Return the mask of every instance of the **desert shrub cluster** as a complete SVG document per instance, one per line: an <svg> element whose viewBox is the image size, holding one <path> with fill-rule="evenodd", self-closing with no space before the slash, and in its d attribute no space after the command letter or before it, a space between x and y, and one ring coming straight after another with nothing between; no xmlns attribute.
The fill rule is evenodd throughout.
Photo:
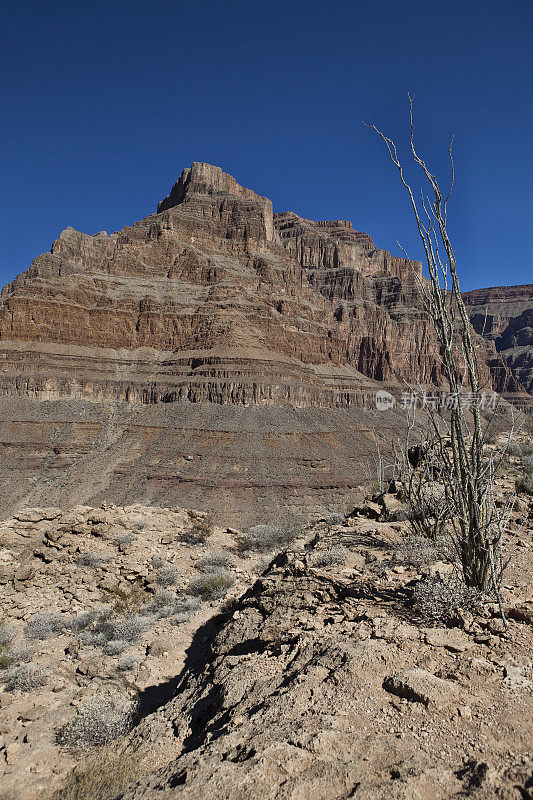
<svg viewBox="0 0 533 800"><path fill-rule="evenodd" d="M419 581L414 588L412 599L414 610L427 620L434 622L449 624L455 621L460 611L476 612L484 598L481 592L473 587L469 587L454 574L446 578L438 577L428 577Z"/></svg>
<svg viewBox="0 0 533 800"><path fill-rule="evenodd" d="M246 532L241 534L236 544L239 551L245 553L248 551L265 552L275 549L281 549L287 546L292 542L300 535L300 531L294 526L284 526L276 524L259 524L249 528Z"/></svg>
<svg viewBox="0 0 533 800"><path fill-rule="evenodd" d="M0 673L1 679L5 686L5 690L9 692L15 691L30 692L44 685L47 677L45 671L33 664L29 663L24 665L10 667L4 672Z"/></svg>
<svg viewBox="0 0 533 800"><path fill-rule="evenodd" d="M135 718L136 702L130 698L117 693L108 695L97 694L86 701L78 708L75 716L56 731L56 742L61 746L71 749L80 750L103 746L116 739L127 732L131 727Z"/></svg>
<svg viewBox="0 0 533 800"><path fill-rule="evenodd" d="M187 590L193 597L200 597L205 600L214 600L219 599L225 596L230 588L234 585L235 579L233 573L223 568L216 570L212 570L193 578L189 582Z"/></svg>
<svg viewBox="0 0 533 800"><path fill-rule="evenodd" d="M42 612L33 616L26 625L25 630L26 637L30 639L44 640L61 631L65 626L66 620L66 616L59 613Z"/></svg>
<svg viewBox="0 0 533 800"><path fill-rule="evenodd" d="M138 758L130 754L115 754L109 747L101 751L91 755L76 766L74 770L68 775L61 787L48 796L45 800L117 800L139 777L141 772Z"/></svg>
<svg viewBox="0 0 533 800"><path fill-rule="evenodd" d="M346 563L349 553L346 547L342 545L334 545L329 548L315 555L311 560L311 565L315 567L324 568L332 566L340 566Z"/></svg>

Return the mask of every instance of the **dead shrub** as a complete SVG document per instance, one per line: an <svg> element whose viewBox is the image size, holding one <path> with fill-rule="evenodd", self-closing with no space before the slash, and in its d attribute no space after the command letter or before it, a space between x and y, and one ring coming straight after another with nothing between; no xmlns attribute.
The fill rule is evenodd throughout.
<svg viewBox="0 0 533 800"><path fill-rule="evenodd" d="M107 750L98 753L79 764L75 768L66 778L62 786L52 793L46 800L117 800L131 785L137 781L141 773L139 758L131 754L124 754L118 755Z"/></svg>
<svg viewBox="0 0 533 800"><path fill-rule="evenodd" d="M80 750L103 746L116 739L129 731L133 723L136 709L136 701L117 693L113 695L106 695L98 694L89 699L82 705L78 709L75 717L56 731L56 741L58 745L74 750Z"/></svg>

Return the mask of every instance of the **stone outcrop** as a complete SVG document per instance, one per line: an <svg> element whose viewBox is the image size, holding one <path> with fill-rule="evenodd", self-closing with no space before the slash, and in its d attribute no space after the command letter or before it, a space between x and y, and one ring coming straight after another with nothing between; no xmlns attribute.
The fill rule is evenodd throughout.
<svg viewBox="0 0 533 800"><path fill-rule="evenodd" d="M346 221L312 222L289 213L274 215L271 201L243 187L218 167L195 162L180 177L154 214L117 232L86 235L69 228L21 274L3 288L0 298L0 424L4 469L0 501L6 513L25 504L88 502L103 500L181 503L235 515L310 510L320 513L349 499L367 472L375 453L372 428L387 436L401 421L396 411L373 418L377 388L399 392L405 381L440 384L440 368L429 326L417 298L414 275L421 276L421 264L392 256Z"/></svg>
<svg viewBox="0 0 533 800"><path fill-rule="evenodd" d="M463 294L472 324L477 333L483 336L496 347L497 355L489 359L491 371L495 388L531 408L532 402L528 395L533 395L533 284L527 285L496 287L474 290Z"/></svg>

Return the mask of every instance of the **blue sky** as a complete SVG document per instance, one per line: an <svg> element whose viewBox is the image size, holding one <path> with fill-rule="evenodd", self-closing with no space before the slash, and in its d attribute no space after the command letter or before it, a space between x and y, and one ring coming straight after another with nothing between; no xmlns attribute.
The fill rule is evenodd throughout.
<svg viewBox="0 0 533 800"><path fill-rule="evenodd" d="M408 121L406 90L415 92L418 145L446 181L448 137L454 132L457 179L449 216L464 288L533 282L531 247L531 193L533 181L533 0L441 0L293 2L214 2L113 0L28 2L4 5L0 37L2 124L0 131L2 160L0 281L4 283L29 265L69 225L88 233L116 230L152 212L181 171L194 160L216 164L274 202L275 210L292 210L310 219L348 218L380 246L399 254L398 239L413 258L421 254L407 199L380 142L361 122L372 121L405 147Z"/></svg>

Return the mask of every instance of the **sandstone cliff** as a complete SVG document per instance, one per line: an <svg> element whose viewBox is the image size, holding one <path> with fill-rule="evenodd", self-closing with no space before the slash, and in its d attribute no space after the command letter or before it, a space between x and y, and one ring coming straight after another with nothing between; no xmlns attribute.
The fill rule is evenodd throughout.
<svg viewBox="0 0 533 800"><path fill-rule="evenodd" d="M440 368L430 328L418 301L414 277L421 274L421 264L392 256L346 221L313 222L288 213L274 215L271 201L243 187L219 168L195 162L180 177L155 213L118 232L87 235L69 228L21 274L3 288L0 298L0 425L3 460L0 506L7 513L21 505L102 501L178 503L216 511L235 523L243 517L339 509L368 475L375 454L373 429L388 440L401 421L396 411L375 415L375 393L381 387L399 392L406 382L440 383Z"/></svg>
<svg viewBox="0 0 533 800"><path fill-rule="evenodd" d="M472 324L477 333L494 343L498 357L493 356L489 362L495 387L499 391L516 394L524 405L531 405L531 399L525 395L533 395L533 284L526 285L480 289L464 293L464 297Z"/></svg>

